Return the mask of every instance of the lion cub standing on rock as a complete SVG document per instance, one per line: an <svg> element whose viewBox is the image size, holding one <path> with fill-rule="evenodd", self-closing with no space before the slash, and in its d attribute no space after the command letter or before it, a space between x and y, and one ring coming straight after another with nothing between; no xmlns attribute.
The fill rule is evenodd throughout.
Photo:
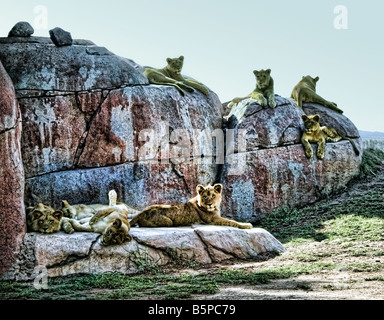
<svg viewBox="0 0 384 320"><path fill-rule="evenodd" d="M147 208L130 221L131 227L137 224L141 227L168 227L185 226L202 223L214 225L237 227L243 229L251 229L252 225L249 223L240 223L233 220L225 219L220 216L220 205L223 186L220 184L216 184L213 186L207 186L199 185L196 187L197 195L196 197L183 204L171 205L154 205Z"/></svg>

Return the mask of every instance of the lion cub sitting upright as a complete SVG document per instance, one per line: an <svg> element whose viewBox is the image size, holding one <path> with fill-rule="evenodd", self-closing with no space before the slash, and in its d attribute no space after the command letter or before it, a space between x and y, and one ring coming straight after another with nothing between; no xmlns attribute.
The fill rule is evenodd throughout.
<svg viewBox="0 0 384 320"><path fill-rule="evenodd" d="M209 185L207 186L199 185L196 187L197 195L196 197L183 204L169 205L154 205L147 208L130 221L131 227L137 224L141 227L168 227L185 226L202 223L215 225L236 227L243 229L251 229L252 225L249 223L240 223L233 220L225 219L220 216L220 207L222 191L223 188L221 184L216 184L213 186Z"/></svg>
<svg viewBox="0 0 384 320"><path fill-rule="evenodd" d="M273 79L270 74L271 74L271 68L266 70L259 70L261 71L254 70L253 72L256 78L256 87L254 91L247 96L239 98L235 98L228 104L228 108L232 108L236 104L243 100L251 98L252 99L256 99L261 106L266 106L269 104L270 108L275 108L276 106L274 91L274 83Z"/></svg>
<svg viewBox="0 0 384 320"><path fill-rule="evenodd" d="M189 92L193 92L197 89L206 95L210 92L203 84L195 80L189 79L184 78L181 74L181 70L183 66L184 59L183 55L178 58L167 58L168 65L162 69L148 68L145 69L143 74L148 78L149 82L153 84L174 86L178 90L183 97L184 93L183 89Z"/></svg>
<svg viewBox="0 0 384 320"><path fill-rule="evenodd" d="M302 136L301 141L304 147L305 153L308 159L313 156L313 150L310 143L318 143L317 156L320 160L324 158L326 142L337 142L344 139L350 141L354 150L356 155L360 153L355 144L353 140L340 134L337 130L333 128L329 128L325 126L320 126L320 116L316 114L317 115L310 115L308 116L304 114L302 118L304 122L305 130Z"/></svg>

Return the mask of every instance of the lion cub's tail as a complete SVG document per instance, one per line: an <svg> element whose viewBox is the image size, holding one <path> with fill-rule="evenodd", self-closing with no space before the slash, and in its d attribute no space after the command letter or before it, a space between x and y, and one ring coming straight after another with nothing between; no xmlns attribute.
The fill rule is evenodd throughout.
<svg viewBox="0 0 384 320"><path fill-rule="evenodd" d="M131 227L132 226L136 226L134 225L138 224L139 220L139 214L137 214L137 215L133 217L131 221L129 221Z"/></svg>
<svg viewBox="0 0 384 320"><path fill-rule="evenodd" d="M117 200L117 194L115 190L110 190L108 194L109 200L109 204L110 208L112 206L116 206Z"/></svg>
<svg viewBox="0 0 384 320"><path fill-rule="evenodd" d="M347 140L350 142L353 148L356 155L359 156L360 154L360 153L355 143L351 138L347 137L345 137L341 135L342 137L342 139Z"/></svg>

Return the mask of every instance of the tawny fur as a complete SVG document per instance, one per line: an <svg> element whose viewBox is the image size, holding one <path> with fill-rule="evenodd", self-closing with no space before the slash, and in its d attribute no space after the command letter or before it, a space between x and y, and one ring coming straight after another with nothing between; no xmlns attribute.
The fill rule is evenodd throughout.
<svg viewBox="0 0 384 320"><path fill-rule="evenodd" d="M105 245L121 244L127 241L131 241L132 237L128 233L130 229L130 225L128 219L129 212L133 210L125 204L117 202L117 195L115 191L111 190L108 195L109 197L109 204L107 205L100 204L88 205L81 204L75 205L70 205L67 201L63 200L63 211L65 214L64 220L66 224L69 223L74 230L79 231L102 233L101 243Z"/></svg>
<svg viewBox="0 0 384 320"><path fill-rule="evenodd" d="M310 143L318 143L317 156L319 159L323 159L325 154L325 148L326 142L337 142L341 140L349 140L354 150L356 155L359 155L360 153L355 144L353 140L340 134L337 130L333 128L329 128L325 126L320 126L320 116L316 114L317 115L301 115L304 122L305 130L302 136L301 141L303 145L305 153L307 158L311 158L313 155L313 150Z"/></svg>
<svg viewBox="0 0 384 320"><path fill-rule="evenodd" d="M40 203L35 206L27 208L27 223L28 231L44 233L45 234L50 234L62 230L68 233L72 233L73 229L69 226L62 220L63 214L62 210L56 210L50 206Z"/></svg>
<svg viewBox="0 0 384 320"><path fill-rule="evenodd" d="M223 188L221 184L216 184L213 186L206 186L198 185L196 188L197 196L183 204L169 205L154 205L147 208L130 221L131 227L137 224L141 227L167 227L186 226L194 224L210 224L215 225L237 227L237 228L248 229L252 228L251 223L242 223L232 220L224 218L220 216L220 208L222 192Z"/></svg>

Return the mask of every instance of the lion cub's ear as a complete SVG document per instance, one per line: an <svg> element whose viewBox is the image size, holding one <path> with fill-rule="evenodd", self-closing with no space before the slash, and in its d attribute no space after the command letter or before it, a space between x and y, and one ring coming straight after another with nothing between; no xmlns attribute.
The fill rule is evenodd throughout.
<svg viewBox="0 0 384 320"><path fill-rule="evenodd" d="M63 208L66 207L64 208L69 208L70 206L70 205L67 200L62 200L62 204Z"/></svg>
<svg viewBox="0 0 384 320"><path fill-rule="evenodd" d="M265 70L268 75L270 75L271 71L271 69L266 69L268 70Z"/></svg>
<svg viewBox="0 0 384 320"><path fill-rule="evenodd" d="M321 121L320 120L320 116L317 114L316 113L313 117L313 119L317 122Z"/></svg>
<svg viewBox="0 0 384 320"><path fill-rule="evenodd" d="M180 56L179 59L180 60L184 61L184 56Z"/></svg>
<svg viewBox="0 0 384 320"><path fill-rule="evenodd" d="M317 76L318 77L314 78L314 81L317 82L319 81L319 77Z"/></svg>
<svg viewBox="0 0 384 320"><path fill-rule="evenodd" d="M32 220L36 220L43 216L43 213L40 211L36 210L34 211L33 211L31 215L32 215Z"/></svg>
<svg viewBox="0 0 384 320"><path fill-rule="evenodd" d="M223 185L221 184L216 184L214 185L214 189L217 193L221 193L223 189Z"/></svg>
<svg viewBox="0 0 384 320"><path fill-rule="evenodd" d="M253 72L256 77L259 73L259 71L255 70Z"/></svg>
<svg viewBox="0 0 384 320"><path fill-rule="evenodd" d="M27 214L31 212L36 208L32 207L27 207L26 210Z"/></svg>
<svg viewBox="0 0 384 320"><path fill-rule="evenodd" d="M308 117L305 113L304 115L303 113L302 118L304 121L308 119Z"/></svg>
<svg viewBox="0 0 384 320"><path fill-rule="evenodd" d="M205 190L205 187L202 185L198 185L196 188L197 193L200 194Z"/></svg>
<svg viewBox="0 0 384 320"><path fill-rule="evenodd" d="M64 215L64 213L60 210L55 211L52 215L54 217L58 220L62 220L61 219Z"/></svg>

